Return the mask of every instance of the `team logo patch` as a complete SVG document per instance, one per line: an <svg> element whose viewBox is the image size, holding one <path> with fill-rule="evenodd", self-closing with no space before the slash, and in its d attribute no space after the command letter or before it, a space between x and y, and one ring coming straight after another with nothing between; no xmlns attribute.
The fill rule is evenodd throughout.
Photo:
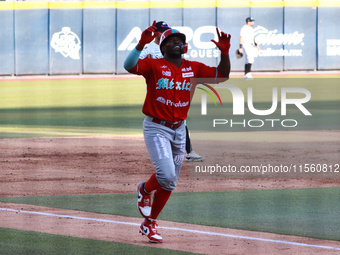
<svg viewBox="0 0 340 255"><path fill-rule="evenodd" d="M171 71L164 71L163 69L162 74L162 75L167 76L171 76Z"/></svg>
<svg viewBox="0 0 340 255"><path fill-rule="evenodd" d="M186 73L182 73L182 77L184 78L189 77L194 77L194 73L193 72L190 72Z"/></svg>
<svg viewBox="0 0 340 255"><path fill-rule="evenodd" d="M184 83L180 82L174 81L174 79L170 80L167 78L163 78L159 79L156 85L157 85L156 89L164 89L169 90L167 89L173 90L171 89L182 90L186 90L190 91L192 87L192 84L191 84L185 80L182 82Z"/></svg>

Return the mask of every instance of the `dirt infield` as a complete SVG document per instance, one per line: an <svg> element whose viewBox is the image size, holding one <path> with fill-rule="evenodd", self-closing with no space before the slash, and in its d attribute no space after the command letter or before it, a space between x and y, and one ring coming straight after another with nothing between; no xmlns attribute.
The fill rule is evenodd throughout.
<svg viewBox="0 0 340 255"><path fill-rule="evenodd" d="M1 178L0 197L82 194L124 193L133 193L137 183L147 179L154 171L141 136L118 136L112 137L57 138L1 139L0 144L2 156L0 160ZM209 254L245 254L250 250L255 254L337 254L339 250L308 246L293 245L291 242L334 247L340 248L340 243L329 241L228 229L199 226L160 221L160 231L166 242L158 247ZM0 210L0 215L10 220L0 222L0 227L30 230L51 233L144 245L150 246L145 238L136 233L141 219L73 211L24 205L19 205L1 203L0 208L10 208L27 212ZM294 143L294 151L290 153L288 144L263 138L253 141L237 139L237 133L226 144L223 140L223 146L233 163L258 164L264 159L290 164L297 156L301 162L339 162L340 142L340 132L335 131L302 133L289 133L289 144ZM322 187L339 186L339 179L290 179L284 178L270 179L266 178L248 179L211 179L190 177L190 164L185 161L176 191L216 191L223 190ZM195 149L204 155L221 155L219 141L215 141L213 147L208 140L194 140ZM64 215L123 222L132 224L94 221L82 219L57 217ZM29 211L55 214L56 216L29 213ZM265 239L285 241L283 242L262 241ZM117 229L121 232L118 236L112 233ZM205 245L195 245L202 242ZM41 224L34 224L35 220ZM306 142L307 137L310 141Z"/></svg>

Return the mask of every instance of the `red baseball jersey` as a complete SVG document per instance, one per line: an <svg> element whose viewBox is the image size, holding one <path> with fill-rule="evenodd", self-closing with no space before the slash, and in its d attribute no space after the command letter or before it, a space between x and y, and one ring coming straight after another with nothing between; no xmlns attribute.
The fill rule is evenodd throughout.
<svg viewBox="0 0 340 255"><path fill-rule="evenodd" d="M225 78L218 70L216 67L210 67L202 63L194 61L190 61L183 59L181 66L179 68L164 59L155 59L148 58L144 59L139 59L137 65L128 72L143 75L146 80L147 86L147 92L142 111L145 115L153 116L166 121L175 122L185 120L190 106L191 94L191 90L194 90L195 84L190 80L193 78Z"/></svg>

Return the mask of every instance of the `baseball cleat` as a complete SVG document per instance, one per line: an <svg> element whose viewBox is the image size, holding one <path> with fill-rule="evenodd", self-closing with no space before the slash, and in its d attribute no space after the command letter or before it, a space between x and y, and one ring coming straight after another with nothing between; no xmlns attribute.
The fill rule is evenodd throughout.
<svg viewBox="0 0 340 255"><path fill-rule="evenodd" d="M146 183L139 183L137 187L137 192L138 196L137 205L139 211L144 218L146 218L150 217L151 213L151 194L146 193L144 190L144 184Z"/></svg>
<svg viewBox="0 0 340 255"><path fill-rule="evenodd" d="M154 243L162 243L163 241L162 237L159 235L155 227L159 225L157 225L155 220L151 221L147 219L144 219L143 223L141 224L139 228L139 232L143 235L145 235L149 238L149 242Z"/></svg>
<svg viewBox="0 0 340 255"><path fill-rule="evenodd" d="M245 80L253 80L254 79L252 75L250 74L252 73L247 73L244 77Z"/></svg>
<svg viewBox="0 0 340 255"><path fill-rule="evenodd" d="M202 162L206 159L202 156L201 156L194 151L191 151L191 153L188 153L186 156L185 160L189 162Z"/></svg>

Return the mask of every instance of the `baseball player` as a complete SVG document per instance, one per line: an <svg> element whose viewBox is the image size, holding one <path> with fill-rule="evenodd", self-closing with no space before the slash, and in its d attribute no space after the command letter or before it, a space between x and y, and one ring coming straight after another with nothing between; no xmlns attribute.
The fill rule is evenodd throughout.
<svg viewBox="0 0 340 255"><path fill-rule="evenodd" d="M160 59L145 58L139 59L140 54L146 44L150 43L156 36L156 20L152 25L142 32L141 39L135 48L129 54L124 63L124 68L131 73L144 76L147 86L146 96L142 111L146 116L143 123L143 131L145 143L150 157L156 171L146 182L139 183L137 187L138 200L137 205L140 213L145 218L139 228L140 233L148 237L149 241L155 243L160 243L164 241L156 229L156 220L176 186L184 158L186 133L185 132L185 121L190 104L191 97L196 85L191 82L191 78L203 77L207 78L227 80L230 72L229 50L230 46L230 36L217 29L218 41L212 40L221 51L221 59L217 68L207 66L202 63L183 59L181 55L187 51L186 36L175 29L167 29L160 38L160 50L164 57ZM154 199L151 205L151 195Z"/></svg>
<svg viewBox="0 0 340 255"><path fill-rule="evenodd" d="M170 28L168 24L164 21L160 21L155 24L156 28L156 32L155 30L156 35L155 39L150 43L145 46L142 51L139 58L142 59L147 58L145 57L152 58L157 58L155 59L163 58L163 56L160 50L159 44L162 33L166 30ZM186 155L185 160L189 162L202 162L206 159L205 158L194 151L192 147L188 129L186 125Z"/></svg>
<svg viewBox="0 0 340 255"><path fill-rule="evenodd" d="M241 54L245 55L245 61L246 59L245 68L245 74L244 79L253 79L253 78L250 72L251 72L251 67L254 62L255 52L254 44L257 48L257 50L261 50L255 41L254 36L254 31L253 26L255 21L252 17L248 17L247 19L246 17L246 25L245 25L241 28L240 35L240 39L238 52Z"/></svg>

